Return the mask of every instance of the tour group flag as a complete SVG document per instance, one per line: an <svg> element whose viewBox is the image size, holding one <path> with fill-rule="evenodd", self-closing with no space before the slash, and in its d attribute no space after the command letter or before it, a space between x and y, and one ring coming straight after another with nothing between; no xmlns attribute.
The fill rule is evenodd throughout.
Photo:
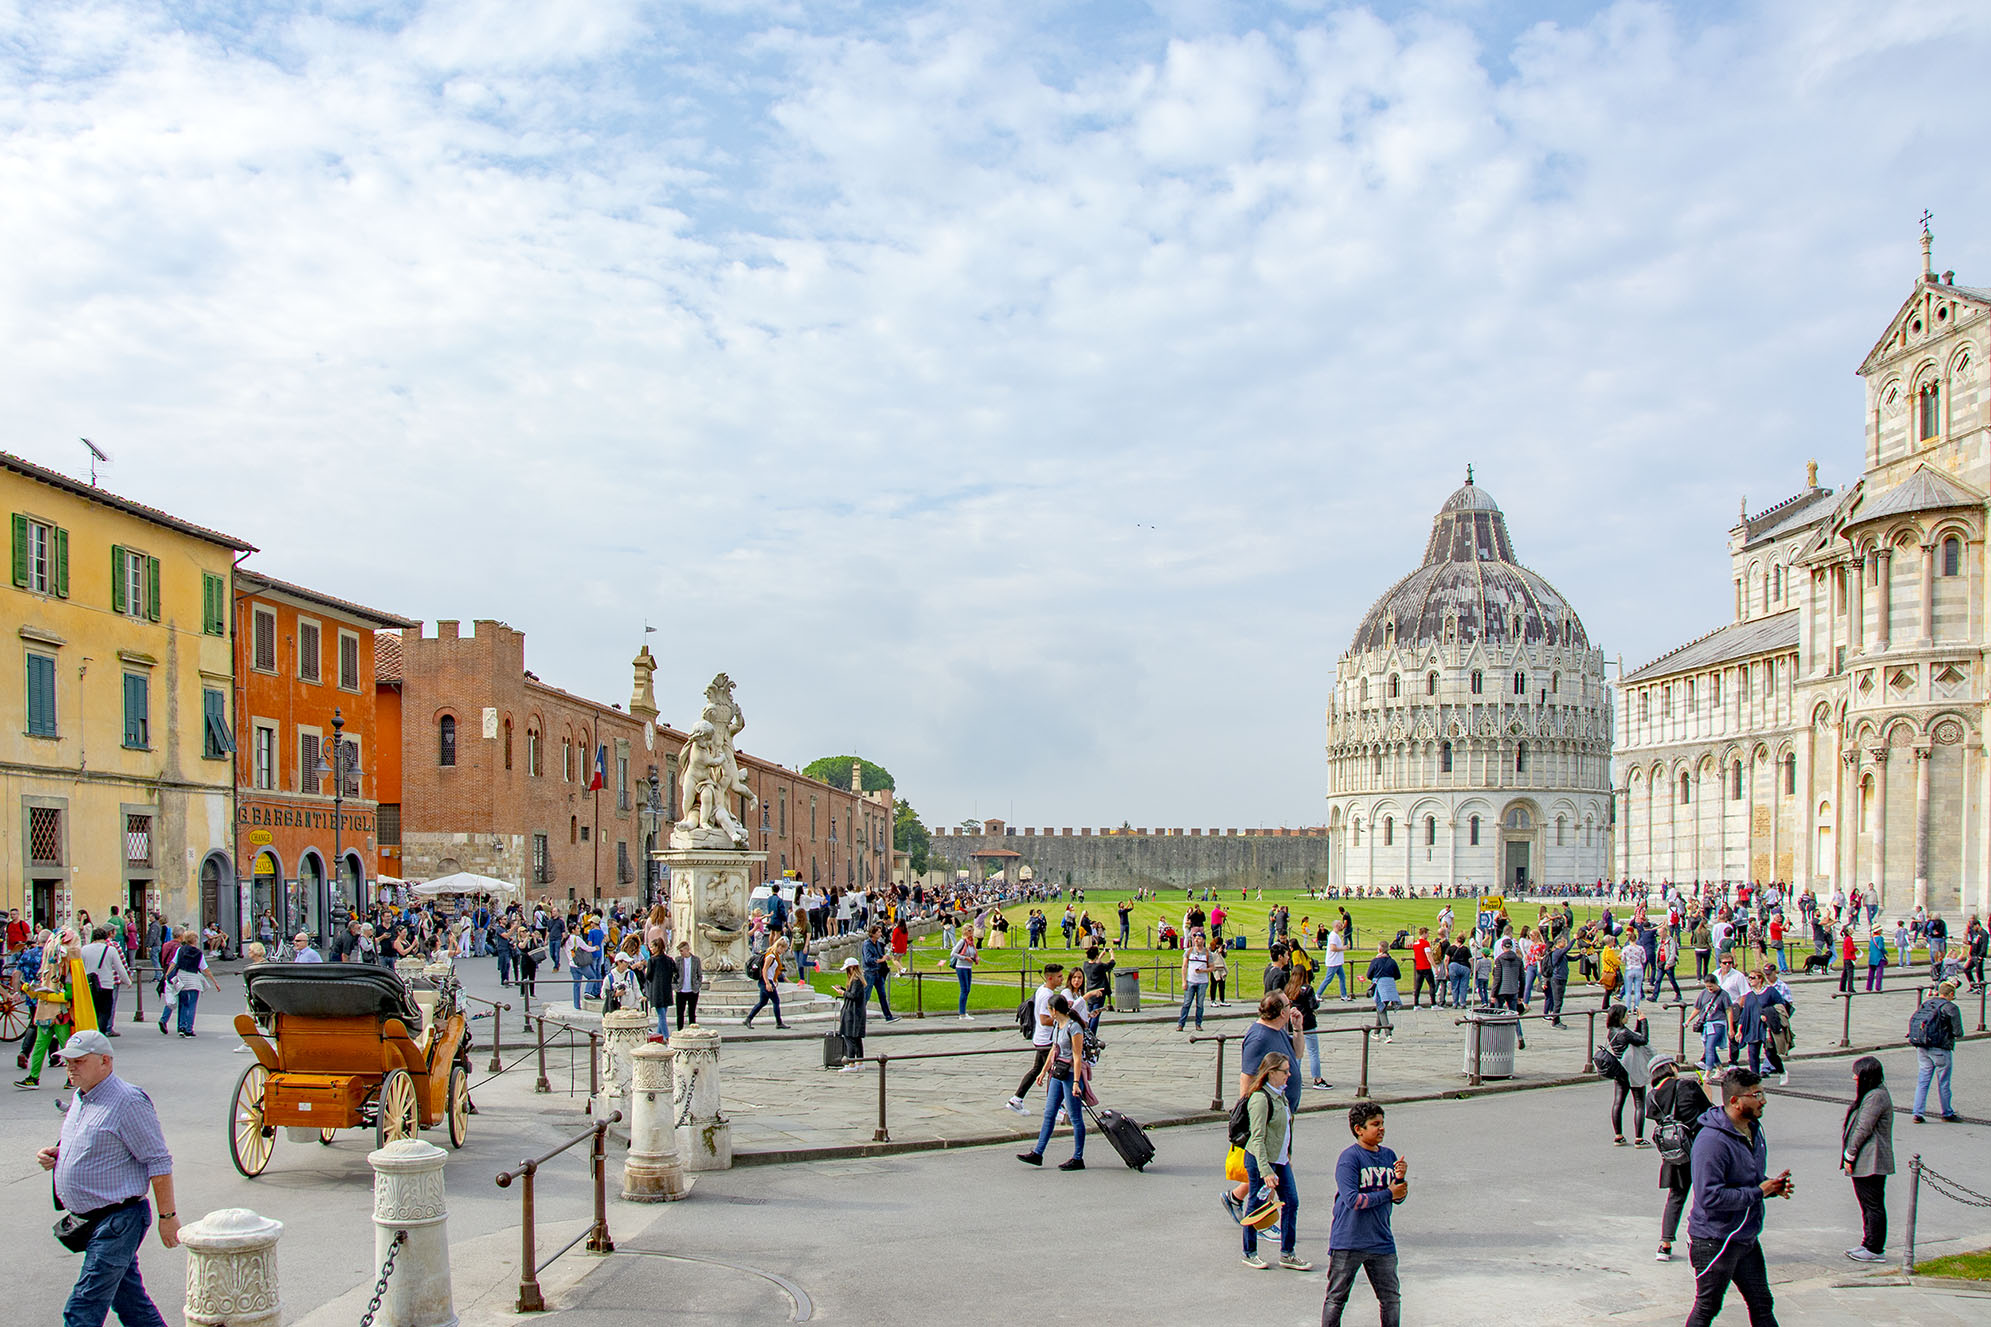
<svg viewBox="0 0 1991 1327"><path fill-rule="evenodd" d="M606 776L606 744L600 744L597 748L596 758L592 775L587 790L591 792L600 791L605 786Z"/></svg>

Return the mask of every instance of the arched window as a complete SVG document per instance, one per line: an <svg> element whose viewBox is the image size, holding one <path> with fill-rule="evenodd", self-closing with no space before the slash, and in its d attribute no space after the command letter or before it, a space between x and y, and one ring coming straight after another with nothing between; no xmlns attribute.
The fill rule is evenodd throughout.
<svg viewBox="0 0 1991 1327"><path fill-rule="evenodd" d="M1517 774L1526 774L1528 767L1528 749L1526 741L1517 744L1515 758L1515 770Z"/></svg>
<svg viewBox="0 0 1991 1327"><path fill-rule="evenodd" d="M504 721L503 730L503 759L505 771L510 771L513 767L513 722L508 716Z"/></svg>
<svg viewBox="0 0 1991 1327"><path fill-rule="evenodd" d="M1796 761L1794 753L1789 753L1783 758L1785 791L1786 796L1794 795L1796 790Z"/></svg>
<svg viewBox="0 0 1991 1327"><path fill-rule="evenodd" d="M1388 678L1388 696L1392 699L1398 698L1400 693L1400 680L1398 675L1393 673Z"/></svg>
<svg viewBox="0 0 1991 1327"><path fill-rule="evenodd" d="M1691 804L1691 776L1683 772L1679 779L1679 803L1683 805Z"/></svg>
<svg viewBox="0 0 1991 1327"><path fill-rule="evenodd" d="M1361 846L1362 825L1359 819L1351 821L1353 846L1357 847Z"/></svg>
<svg viewBox="0 0 1991 1327"><path fill-rule="evenodd" d="M1525 696L1526 690L1526 672L1516 671L1513 676L1513 693L1518 696Z"/></svg>
<svg viewBox="0 0 1991 1327"><path fill-rule="evenodd" d="M1438 687L1439 675L1436 671L1432 671L1427 674L1427 696L1435 696Z"/></svg>
<svg viewBox="0 0 1991 1327"><path fill-rule="evenodd" d="M1940 574L1945 577L1955 577L1961 573L1962 543L1955 535L1944 538L1941 548Z"/></svg>
<svg viewBox="0 0 1991 1327"><path fill-rule="evenodd" d="M1394 826L1393 817L1385 817L1384 828L1384 836L1383 840L1384 846L1393 846L1393 828Z"/></svg>
<svg viewBox="0 0 1991 1327"><path fill-rule="evenodd" d="M1383 773L1383 754L1379 748L1374 754L1373 759L1373 773L1379 780Z"/></svg>
<svg viewBox="0 0 1991 1327"><path fill-rule="evenodd" d="M1366 703L1369 697L1368 679L1365 677L1360 680L1358 693L1360 702Z"/></svg>
<svg viewBox="0 0 1991 1327"><path fill-rule="evenodd" d="M527 731L526 756L526 768L529 775L538 776L543 772L541 766L541 736L536 726L529 725Z"/></svg>
<svg viewBox="0 0 1991 1327"><path fill-rule="evenodd" d="M1480 841L1480 817L1475 815L1469 818L1469 846L1478 846Z"/></svg>
<svg viewBox="0 0 1991 1327"><path fill-rule="evenodd" d="M1384 640L1385 648L1393 647L1395 638L1395 626L1393 621L1389 621L1385 623L1384 632Z"/></svg>
<svg viewBox="0 0 1991 1327"><path fill-rule="evenodd" d="M1470 677L1470 685L1471 693L1475 695L1482 694L1483 686L1483 676L1481 670L1473 670Z"/></svg>
<svg viewBox="0 0 1991 1327"><path fill-rule="evenodd" d="M1743 800L1743 766L1739 760L1732 764L1731 771L1731 800Z"/></svg>
<svg viewBox="0 0 1991 1327"><path fill-rule="evenodd" d="M1435 816L1427 816L1426 828L1427 832L1426 837L1427 846L1435 846L1436 826Z"/></svg>
<svg viewBox="0 0 1991 1327"><path fill-rule="evenodd" d="M1555 840L1557 847L1565 846L1565 818L1559 814L1556 819Z"/></svg>
<svg viewBox="0 0 1991 1327"><path fill-rule="evenodd" d="M570 844L578 844L578 820L577 816L570 816Z"/></svg>
<svg viewBox="0 0 1991 1327"><path fill-rule="evenodd" d="M1440 773L1450 773L1453 769L1453 744L1448 740L1441 743L1440 756Z"/></svg>
<svg viewBox="0 0 1991 1327"><path fill-rule="evenodd" d="M456 763L456 721L453 716L443 715L438 722L438 765L452 768Z"/></svg>
<svg viewBox="0 0 1991 1327"><path fill-rule="evenodd" d="M1551 686L1550 690L1552 694L1559 694L1559 672L1552 674Z"/></svg>
<svg viewBox="0 0 1991 1327"><path fill-rule="evenodd" d="M1940 407L1939 384L1932 380L1919 390L1917 398L1917 439L1924 441L1937 437L1940 430Z"/></svg>
<svg viewBox="0 0 1991 1327"><path fill-rule="evenodd" d="M1874 781L1869 775L1862 779L1860 787L1859 819L1861 832L1871 832L1873 824Z"/></svg>
<svg viewBox="0 0 1991 1327"><path fill-rule="evenodd" d="M1649 719L1650 701L1650 691L1641 691L1639 695L1638 716L1640 721L1644 722Z"/></svg>

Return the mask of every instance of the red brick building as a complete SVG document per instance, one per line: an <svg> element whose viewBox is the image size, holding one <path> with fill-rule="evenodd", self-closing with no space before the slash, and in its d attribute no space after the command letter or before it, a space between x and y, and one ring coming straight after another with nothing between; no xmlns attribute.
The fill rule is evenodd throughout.
<svg viewBox="0 0 1991 1327"><path fill-rule="evenodd" d="M249 936L266 912L273 914L278 934L323 933L341 914L367 898L367 882L378 873L376 812L377 770L372 767L381 747L376 711L374 644L377 630L418 624L239 567L234 575L234 670L236 733L235 860L248 863ZM335 730L341 736L343 759L332 750Z"/></svg>
<svg viewBox="0 0 1991 1327"><path fill-rule="evenodd" d="M388 785L389 762L381 762L382 859L390 873L420 880L463 868L517 882L527 897L647 900L648 853L678 814L676 775L684 734L659 722L650 679L656 664L646 648L633 660L634 682L629 710L573 695L542 681L524 667L524 634L495 621L479 620L465 637L456 621L443 620L432 638L415 630L380 634L375 669L382 742L395 741L385 725L398 728L399 760ZM822 884L873 885L886 879L893 811L890 796L838 789L742 752L740 761L760 804L742 815L755 849L767 851L766 876L793 870ZM604 777L599 792L589 791L598 756Z"/></svg>

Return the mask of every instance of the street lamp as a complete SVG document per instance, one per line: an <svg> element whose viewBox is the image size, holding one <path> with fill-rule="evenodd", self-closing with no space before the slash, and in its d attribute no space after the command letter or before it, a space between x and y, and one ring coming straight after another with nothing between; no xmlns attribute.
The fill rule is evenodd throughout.
<svg viewBox="0 0 1991 1327"><path fill-rule="evenodd" d="M648 770L648 791L645 805L639 816L644 835L644 871L645 898L652 904L656 903L657 863L651 854L660 838L665 817L659 772L654 764Z"/></svg>
<svg viewBox="0 0 1991 1327"><path fill-rule="evenodd" d="M334 733L331 763L327 763L322 754L316 773L320 778L331 777L333 782L334 814L334 859L332 877L328 890L337 889L344 870L342 846L342 807L344 783L348 775L357 779L361 772L356 759L347 752L341 739L344 722L341 709L335 708L332 722ZM319 900L319 943L326 943L328 931L329 898ZM358 902L356 886L353 907L357 908Z"/></svg>

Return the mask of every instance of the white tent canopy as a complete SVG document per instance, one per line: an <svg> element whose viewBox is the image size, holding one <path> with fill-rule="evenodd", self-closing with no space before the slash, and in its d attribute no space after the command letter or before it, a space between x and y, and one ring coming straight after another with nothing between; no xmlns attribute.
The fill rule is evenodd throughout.
<svg viewBox="0 0 1991 1327"><path fill-rule="evenodd" d="M472 872L458 872L409 886L409 892L419 896L430 897L445 895L516 894L517 886L508 881Z"/></svg>

